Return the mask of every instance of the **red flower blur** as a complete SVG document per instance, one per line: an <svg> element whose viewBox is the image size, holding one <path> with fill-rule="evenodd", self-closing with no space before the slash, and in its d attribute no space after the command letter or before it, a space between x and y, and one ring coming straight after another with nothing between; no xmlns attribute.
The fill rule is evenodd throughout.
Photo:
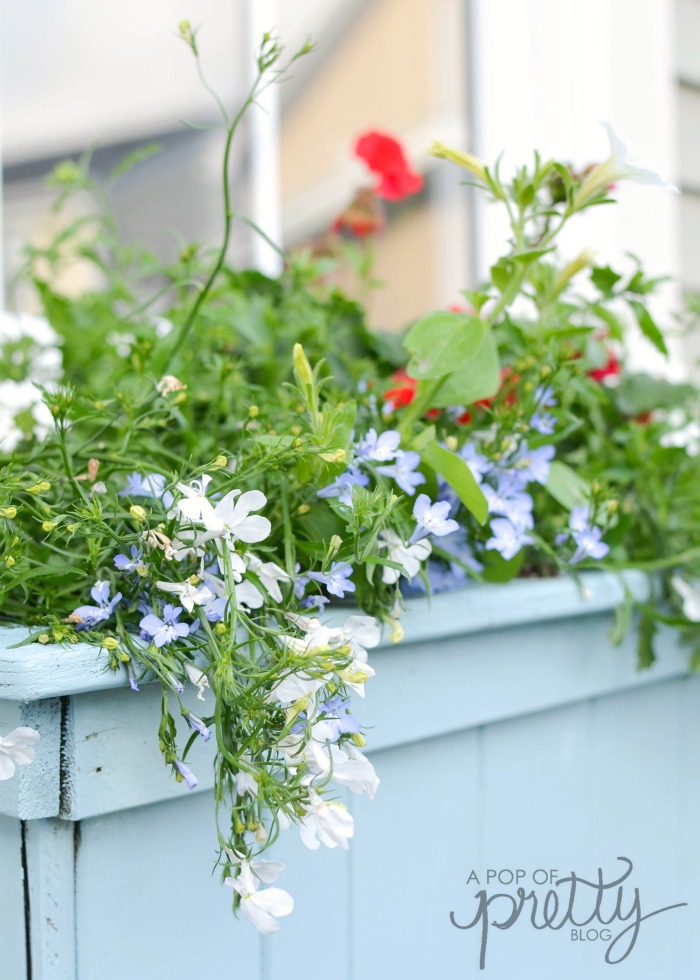
<svg viewBox="0 0 700 980"><path fill-rule="evenodd" d="M616 377L620 375L621 371L621 366L619 361L612 352L608 352L608 358L606 364L599 368L593 369L588 372L589 377L596 381L601 382L610 377Z"/></svg>
<svg viewBox="0 0 700 980"><path fill-rule="evenodd" d="M410 377L404 370L400 370L392 375L392 379L398 386L388 390L384 393L383 397L385 401L391 403L395 410L400 407L409 405L413 400L416 394L417 380Z"/></svg>
<svg viewBox="0 0 700 980"><path fill-rule="evenodd" d="M382 230L384 223L384 218L381 205L375 194L373 189L365 188L359 190L353 200L348 206L334 221L331 230L336 233L348 232L357 237L364 237Z"/></svg>
<svg viewBox="0 0 700 980"><path fill-rule="evenodd" d="M411 169L400 144L392 137L378 131L369 131L358 138L355 147L355 155L364 161L371 172L377 175L378 180L374 190L377 195L387 200L398 201L421 190L423 183L423 177Z"/></svg>

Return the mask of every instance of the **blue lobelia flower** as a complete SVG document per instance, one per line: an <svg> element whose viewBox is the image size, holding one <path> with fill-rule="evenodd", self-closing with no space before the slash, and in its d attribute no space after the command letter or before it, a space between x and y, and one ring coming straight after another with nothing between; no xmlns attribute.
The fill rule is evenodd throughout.
<svg viewBox="0 0 700 980"><path fill-rule="evenodd" d="M340 598L344 597L345 592L354 592L356 588L355 584L350 580L353 570L352 566L348 563L338 562L333 562L328 572L309 572L308 577L313 580L325 585L327 592Z"/></svg>
<svg viewBox="0 0 700 980"><path fill-rule="evenodd" d="M194 789L199 784L197 779L187 765L179 760L175 760L175 765L179 773L185 781L190 790Z"/></svg>
<svg viewBox="0 0 700 980"><path fill-rule="evenodd" d="M118 496L141 497L160 499L166 508L171 507L174 499L172 494L168 491L164 491L166 479L162 474L152 473L142 477L138 472L133 472L128 476L126 486L119 492Z"/></svg>
<svg viewBox="0 0 700 980"><path fill-rule="evenodd" d="M133 571L142 566L148 568L149 566L142 561L142 557L143 551L132 544L130 551L130 558L123 554L119 554L114 557L114 563L118 570L123 571Z"/></svg>
<svg viewBox="0 0 700 980"><path fill-rule="evenodd" d="M394 462L389 465L377 466L377 472L385 476L393 477L399 487L406 493L411 496L415 493L417 486L425 483L425 476L416 469L421 462L418 452L398 450Z"/></svg>
<svg viewBox="0 0 700 980"><path fill-rule="evenodd" d="M88 630L109 618L114 608L122 600L122 594L117 592L111 601L109 595L110 588L108 582L97 580L90 592L97 605L93 606L87 605L77 607L72 614L71 621L75 622L76 631Z"/></svg>
<svg viewBox="0 0 700 980"><path fill-rule="evenodd" d="M167 604L163 607L163 614L161 618L152 613L144 617L140 622L140 629L154 642L155 646L159 648L189 634L191 628L186 624L177 622L179 616L182 612L182 608Z"/></svg>

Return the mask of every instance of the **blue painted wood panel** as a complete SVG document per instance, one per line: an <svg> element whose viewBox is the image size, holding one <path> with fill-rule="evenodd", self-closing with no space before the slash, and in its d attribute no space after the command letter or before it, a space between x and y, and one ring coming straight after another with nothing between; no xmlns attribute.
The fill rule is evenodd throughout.
<svg viewBox="0 0 700 980"><path fill-rule="evenodd" d="M247 922L230 917L232 893L210 874L216 849L207 755L196 761L202 792L190 793L169 781L156 746L157 691L145 685L140 694L115 688L112 676L63 703L64 774L63 819L28 821L32 980L156 980L203 975L270 980L304 980L322 964L339 980L433 980L483 976L491 980L598 980L696 980L700 934L693 926L700 907L700 850L694 845L700 820L700 776L695 749L700 737L700 678L687 676L686 653L669 633L660 634L659 661L651 672L636 673L633 637L619 649L609 646L615 580L600 575L590 600L582 600L571 583L521 583L495 591L468 591L422 610L410 643L380 650L372 660L377 670L360 713L373 728L368 737L382 784L374 801L346 796L357 825L350 852L304 850L294 830L282 836L272 855L289 865L279 884L292 892L297 906L277 935L261 939ZM532 872L542 869L593 877L600 866L608 877L620 871L620 854L635 862L625 901L638 886L644 913L681 901L690 905L644 921L631 957L613 968L604 963L606 941L572 938L570 929L534 929L524 913L508 930L489 929L485 973L479 970L479 934L451 925L474 916L479 888L513 893L509 883L485 882L488 872L522 871L530 888ZM19 822L0 818L0 884L8 884L5 918L0 894L0 943L4 949L20 925L17 885ZM32 710L44 711L49 692L83 685L76 673L52 689L37 660L16 689L42 694ZM18 723L28 705L0 698L0 725ZM57 699L46 723L50 753L59 746L61 705ZM2 805L17 813L21 783L0 785ZM55 787L46 785L45 806L57 805Z"/></svg>
<svg viewBox="0 0 700 980"><path fill-rule="evenodd" d="M22 865L21 826L18 820L0 816L0 975L9 980L26 980L26 942L24 912L24 882Z"/></svg>

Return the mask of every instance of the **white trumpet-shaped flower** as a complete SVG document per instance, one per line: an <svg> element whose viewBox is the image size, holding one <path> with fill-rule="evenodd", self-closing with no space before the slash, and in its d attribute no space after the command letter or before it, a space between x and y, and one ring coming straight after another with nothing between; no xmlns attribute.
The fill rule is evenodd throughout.
<svg viewBox="0 0 700 980"><path fill-rule="evenodd" d="M282 602L283 598L279 582L290 582L290 575L274 562L264 562L255 555L248 553L246 559L248 569L258 577L261 583L270 596L277 602Z"/></svg>
<svg viewBox="0 0 700 980"><path fill-rule="evenodd" d="M621 180L630 180L635 182L658 186L677 192L677 188L669 184L656 172L642 165L638 151L623 141L609 122L603 122L609 138L611 152L609 158L591 170L576 193L575 204L580 206L591 197Z"/></svg>
<svg viewBox="0 0 700 980"><path fill-rule="evenodd" d="M5 736L0 738L0 781L10 779L15 773L16 765L25 766L34 761L35 755L33 747L40 739L40 734L34 729L27 727L18 727Z"/></svg>

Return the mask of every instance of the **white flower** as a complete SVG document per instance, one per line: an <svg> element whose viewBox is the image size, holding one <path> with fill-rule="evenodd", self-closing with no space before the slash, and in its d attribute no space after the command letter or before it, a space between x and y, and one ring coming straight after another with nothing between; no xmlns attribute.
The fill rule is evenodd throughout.
<svg viewBox="0 0 700 980"><path fill-rule="evenodd" d="M700 452L700 424L695 421L690 421L683 427L664 433L660 439L660 444L664 447L684 448L690 457L696 457Z"/></svg>
<svg viewBox="0 0 700 980"><path fill-rule="evenodd" d="M432 551L432 546L430 542L424 539L412 544L405 545L397 533L388 529L383 531L380 535L388 552L389 559L402 565L403 572L387 566L382 567L382 581L387 584L395 584L403 573L410 580L420 571L421 564L428 558Z"/></svg>
<svg viewBox="0 0 700 980"><path fill-rule="evenodd" d="M673 576L671 581L674 588L681 598L683 607L683 612L687 619L696 622L700 622L700 580L691 584L678 576Z"/></svg>
<svg viewBox="0 0 700 980"><path fill-rule="evenodd" d="M603 122L610 142L611 154L609 158L594 168L587 176L576 193L575 204L580 205L595 194L620 180L631 180L635 182L659 186L677 192L678 189L669 184L657 173L641 164L638 151L624 143L610 123Z"/></svg>
<svg viewBox="0 0 700 980"><path fill-rule="evenodd" d="M271 597L278 602L282 602L283 598L278 582L290 582L290 577L283 569L273 562L264 562L255 555L248 553L245 557L249 570L255 574L260 579L261 583Z"/></svg>
<svg viewBox="0 0 700 980"><path fill-rule="evenodd" d="M219 501L214 509L210 506L202 508L202 522L211 536L224 538L232 549L236 540L240 540L249 543L255 543L263 540L269 536L271 529L270 521L266 518L258 515L251 515L251 511L259 510L267 504L267 499L261 491L254 490L242 493L238 490L232 490Z"/></svg>
<svg viewBox="0 0 700 980"><path fill-rule="evenodd" d="M309 802L303 805L306 812L300 826L300 837L305 846L315 851L322 844L330 848L339 846L343 849L349 849L348 840L354 835L354 824L352 816L343 805L335 802L325 802L314 789L309 788Z"/></svg>
<svg viewBox="0 0 700 980"><path fill-rule="evenodd" d="M376 672L368 664L364 659L356 659L346 667L337 671L337 676L350 688L364 698L365 696L364 686L367 680L374 676Z"/></svg>
<svg viewBox="0 0 700 980"><path fill-rule="evenodd" d="M0 781L10 779L15 773L16 765L24 766L30 764L35 759L35 753L32 747L40 740L40 734L33 729L26 727L18 727L4 737L0 737Z"/></svg>
<svg viewBox="0 0 700 980"><path fill-rule="evenodd" d="M319 770L324 775L331 773L334 780L356 794L366 794L370 800L374 797L380 781L371 762L357 749L351 743L345 742L342 747L332 744L325 746L324 756L327 764Z"/></svg>
<svg viewBox="0 0 700 980"><path fill-rule="evenodd" d="M212 505L206 497L206 490L212 478L204 474L201 479L192 481L189 485L180 482L175 486L183 495L184 499L178 501L177 507L185 517L194 522L202 521L202 514L204 509L212 510Z"/></svg>
<svg viewBox="0 0 700 980"><path fill-rule="evenodd" d="M225 878L225 884L233 888L241 897L241 910L261 934L270 934L279 930L277 918L289 914L293 911L294 903L289 893L279 888L259 889L259 881L267 882L276 880L279 869L285 867L275 862L258 861L250 862L242 860L240 874L235 878Z"/></svg>
<svg viewBox="0 0 700 980"><path fill-rule="evenodd" d="M172 375L164 375L156 385L157 391L162 395L164 395L179 391L185 390L188 386L184 384L176 377Z"/></svg>
<svg viewBox="0 0 700 980"><path fill-rule="evenodd" d="M247 793L252 797L257 797L258 793L258 783L254 775L242 769L236 773L236 788L238 796L243 796Z"/></svg>
<svg viewBox="0 0 700 980"><path fill-rule="evenodd" d="M205 701L204 689L209 687L209 682L207 676L195 666L186 662L184 666L190 681L193 685L197 687L197 700Z"/></svg>
<svg viewBox="0 0 700 980"><path fill-rule="evenodd" d="M264 699L268 704L277 701L283 704L290 704L315 693L331 679L331 674L324 674L320 676L313 676L301 669L288 674L275 684Z"/></svg>
<svg viewBox="0 0 700 980"><path fill-rule="evenodd" d="M181 605L191 614L195 605L204 605L214 597L209 588L205 586L201 587L194 586L189 580L181 583L175 583L160 581L156 583L157 587L163 591L173 593L178 595Z"/></svg>

